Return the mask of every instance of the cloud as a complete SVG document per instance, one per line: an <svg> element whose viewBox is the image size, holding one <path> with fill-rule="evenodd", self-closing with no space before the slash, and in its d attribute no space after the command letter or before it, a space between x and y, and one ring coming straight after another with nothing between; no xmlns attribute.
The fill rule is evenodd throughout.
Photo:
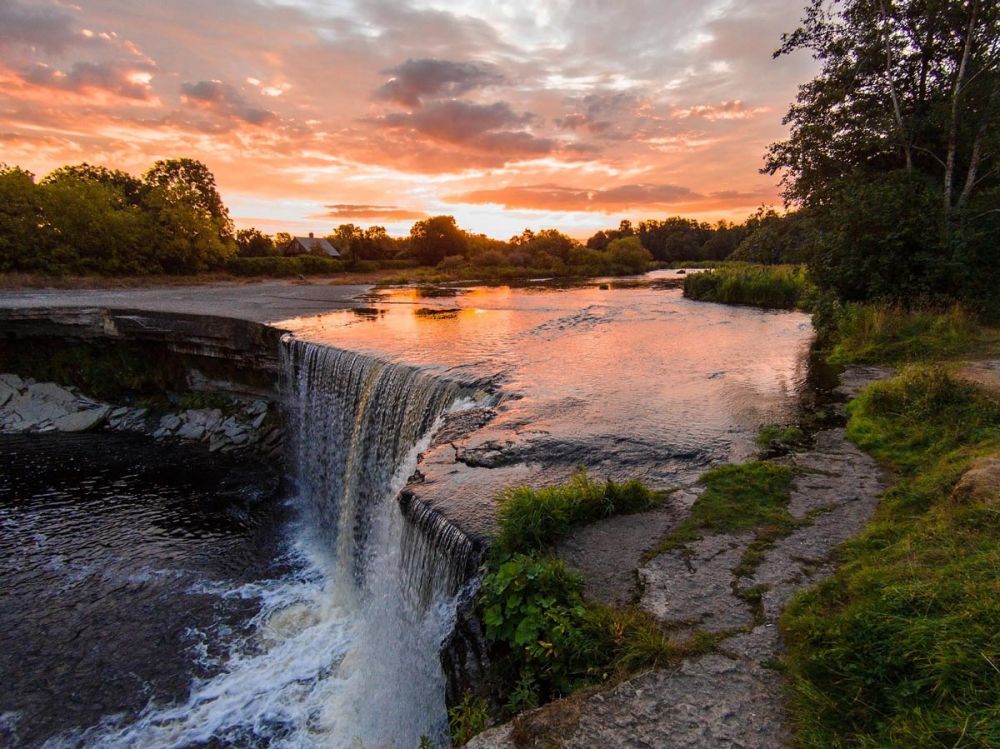
<svg viewBox="0 0 1000 749"><path fill-rule="evenodd" d="M234 118L253 125L262 125L273 121L278 117L275 113L268 110L251 106L235 88L218 80L204 80L194 83L182 83L181 88L182 99L188 104L212 112L217 115L228 118Z"/></svg>
<svg viewBox="0 0 1000 749"><path fill-rule="evenodd" d="M493 189L476 190L450 196L449 201L463 203L497 204L509 209L542 209L568 211L603 210L608 211L654 205L666 205L692 202L704 198L687 187L669 184L629 184L606 189L585 189L549 184L515 186Z"/></svg>
<svg viewBox="0 0 1000 749"><path fill-rule="evenodd" d="M484 151L505 151L512 155L536 155L548 153L555 149L557 144L553 139L537 136L521 128L534 120L535 116L529 113L517 114L509 103L501 101L490 104L480 104L451 99L431 102L417 110L406 113L389 113L376 120L380 127L411 132L431 139Z"/></svg>
<svg viewBox="0 0 1000 749"><path fill-rule="evenodd" d="M73 17L61 7L53 5L42 5L37 2L23 3L16 0L1 0L0 5L0 47L15 44L29 45L56 52L61 51L73 43L79 43L87 39L77 30Z"/></svg>
<svg viewBox="0 0 1000 749"><path fill-rule="evenodd" d="M558 211L587 211L611 213L629 210L654 210L693 211L716 210L757 205L773 199L772 191L739 191L735 190L715 191L703 195L687 187L666 183L638 183L621 185L605 189L589 189L550 184L511 186L494 189L475 190L447 196L447 202L477 204L495 204L509 210L528 209Z"/></svg>
<svg viewBox="0 0 1000 749"><path fill-rule="evenodd" d="M146 100L152 98L152 89L150 83L152 75L150 66L133 64L124 62L76 62L69 71L64 71L39 63L19 72L21 79L26 83L42 87L82 93L90 91L106 91L127 99Z"/></svg>
<svg viewBox="0 0 1000 749"><path fill-rule="evenodd" d="M438 59L409 59L397 66L381 72L392 77L375 91L374 98L389 101L415 108L420 106L424 98L446 97L454 98L473 90L503 83L505 78L494 66L480 63L451 61Z"/></svg>
<svg viewBox="0 0 1000 749"><path fill-rule="evenodd" d="M697 105L686 108L674 110L674 116L680 119L686 119L692 117L701 117L708 120L731 120L748 119L768 110L761 107L754 108L748 107L742 100L727 100L715 105Z"/></svg>
<svg viewBox="0 0 1000 749"><path fill-rule="evenodd" d="M347 204L335 204L325 206L329 211L314 217L319 218L329 218L337 220L345 219L398 221L405 220L418 220L426 217L427 213L391 206Z"/></svg>

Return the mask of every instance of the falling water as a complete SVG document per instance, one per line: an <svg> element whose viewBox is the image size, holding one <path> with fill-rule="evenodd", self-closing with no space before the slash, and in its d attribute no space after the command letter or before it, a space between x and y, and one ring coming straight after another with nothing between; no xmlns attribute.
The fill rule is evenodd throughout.
<svg viewBox="0 0 1000 749"><path fill-rule="evenodd" d="M223 595L258 598L261 604L252 637L235 642L220 674L194 684L186 704L148 707L137 721L123 727L110 722L77 737L101 747L185 747L204 743L264 747L339 747L416 749L422 736L441 742L446 740L445 682L439 659L440 645L453 626L456 594L476 565L475 549L459 531L427 508L410 506L405 518L396 499L444 413L468 403L473 388L366 356L291 339L282 342L296 523L290 534L290 555L298 572L292 576L224 591Z"/></svg>

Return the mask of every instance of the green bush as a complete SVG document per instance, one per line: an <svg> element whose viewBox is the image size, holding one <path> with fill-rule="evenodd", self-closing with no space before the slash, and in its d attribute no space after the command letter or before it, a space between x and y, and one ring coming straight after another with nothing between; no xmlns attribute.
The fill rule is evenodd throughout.
<svg viewBox="0 0 1000 749"><path fill-rule="evenodd" d="M732 304L743 304L767 308L784 309L793 309L800 306L800 302L812 291L805 269L799 266L773 266L730 264L713 270L686 275L683 296L694 300Z"/></svg>
<svg viewBox="0 0 1000 749"><path fill-rule="evenodd" d="M334 258L306 255L290 257L238 257L230 259L227 264L226 269L234 275L247 276L289 277L299 275L311 275L332 274L344 271L344 262Z"/></svg>
<svg viewBox="0 0 1000 749"><path fill-rule="evenodd" d="M485 730L489 725L488 705L484 699L478 698L471 694L466 694L463 702L449 709L448 713L451 730L452 745L457 746L462 746L479 733ZM420 748L431 746L429 738L425 741L422 737Z"/></svg>
<svg viewBox="0 0 1000 749"><path fill-rule="evenodd" d="M997 605L1000 562L1000 514L995 506L953 501L949 495L960 476L976 457L1000 450L1000 404L973 386L957 381L939 367L914 367L893 379L870 386L850 406L849 435L886 466L899 472L899 479L884 496L873 524L840 551L841 565L835 576L813 590L795 597L781 620L789 652L787 664L792 683L793 720L802 747L994 747L1000 742L1000 630Z"/></svg>
<svg viewBox="0 0 1000 749"><path fill-rule="evenodd" d="M490 643L494 682L492 686L507 715L565 695L582 686L606 680L619 673L674 660L693 647L704 648L708 643L700 639L676 646L652 615L631 609L616 609L584 601L582 579L549 552L549 547L576 526L621 512L636 512L652 507L660 497L638 482L593 482L582 469L565 485L540 489L521 487L507 490L499 499L498 532L487 561L479 598L486 637Z"/></svg>
<svg viewBox="0 0 1000 749"><path fill-rule="evenodd" d="M507 489L499 496L498 519L499 531L494 543L496 547L511 552L524 552L540 549L552 544L574 527L617 514L633 513L649 509L657 503L658 495L636 480L621 483L592 481L584 470L579 470L567 484L537 489L525 486Z"/></svg>

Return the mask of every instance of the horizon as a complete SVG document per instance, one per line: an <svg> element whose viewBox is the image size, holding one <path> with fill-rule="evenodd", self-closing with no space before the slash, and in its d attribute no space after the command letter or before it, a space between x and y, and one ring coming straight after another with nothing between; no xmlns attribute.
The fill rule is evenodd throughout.
<svg viewBox="0 0 1000 749"><path fill-rule="evenodd" d="M42 175L63 164L88 162L139 174L160 158L192 157L208 164L237 226L320 236L339 224L380 225L399 237L418 219L448 213L467 231L504 239L527 229L556 228L579 240L628 218L635 222L678 215L701 221L742 220L761 205L781 205L776 178L759 174L764 148L788 133L781 120L799 85L811 78L816 63L804 53L772 60L782 32L795 28L803 8L798 0L757 3L749 8L725 0L694 9L677 2L656 5L639 1L599 11L568 0L537 8L525 2L501 9L462 0L413 0L407 4L225 1L207 8L187 0L162 8L148 2L109 0L78 6L15 0L0 7L0 125L6 162Z"/></svg>

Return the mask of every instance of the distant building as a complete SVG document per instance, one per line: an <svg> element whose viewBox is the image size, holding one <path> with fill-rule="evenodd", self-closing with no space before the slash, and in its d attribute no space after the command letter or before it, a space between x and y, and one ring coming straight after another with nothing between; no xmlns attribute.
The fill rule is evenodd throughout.
<svg viewBox="0 0 1000 749"><path fill-rule="evenodd" d="M283 249L283 254L287 256L293 256L305 254L320 254L335 258L340 257L340 253L328 240L321 238L316 238L311 231L307 237L295 236Z"/></svg>

